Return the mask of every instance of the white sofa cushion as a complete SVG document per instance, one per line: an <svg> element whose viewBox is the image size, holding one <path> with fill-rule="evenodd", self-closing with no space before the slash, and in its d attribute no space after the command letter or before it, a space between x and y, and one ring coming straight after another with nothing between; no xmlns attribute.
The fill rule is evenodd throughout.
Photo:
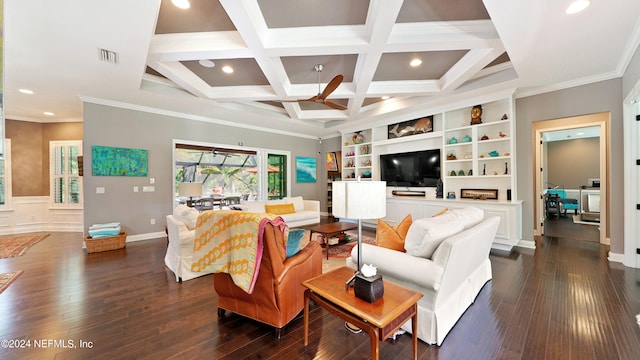
<svg viewBox="0 0 640 360"><path fill-rule="evenodd" d="M440 287L440 283L444 269L430 260L419 257L409 256L402 252L369 244L363 243L362 248L363 264L372 264L378 268L379 273L389 276L396 279L402 279L414 285L419 288L425 288L437 291ZM353 246L350 259L352 264L357 268L357 246Z"/></svg>
<svg viewBox="0 0 640 360"><path fill-rule="evenodd" d="M472 227L476 225L482 221L484 217L484 210L473 206L471 206L461 209L455 209L451 211L457 215L459 219L463 222L465 230Z"/></svg>
<svg viewBox="0 0 640 360"><path fill-rule="evenodd" d="M305 209L304 204L304 200L302 196L298 196L294 197L286 197L285 200L288 203L293 203L294 205L295 211L301 211Z"/></svg>
<svg viewBox="0 0 640 360"><path fill-rule="evenodd" d="M419 219L413 222L408 231L405 240L404 246L406 253L415 256L425 258L430 258L437 247L447 238L459 232L463 231L464 225L462 221L458 219L452 219L444 222L438 217L433 218L427 218Z"/></svg>
<svg viewBox="0 0 640 360"><path fill-rule="evenodd" d="M280 215L285 221L287 224L295 222L312 218L316 215L316 213L312 211L301 211L293 213L285 214Z"/></svg>
<svg viewBox="0 0 640 360"><path fill-rule="evenodd" d="M195 209L187 206L183 204L176 206L173 215L175 220L184 223L187 229L191 230L195 229L199 212Z"/></svg>
<svg viewBox="0 0 640 360"><path fill-rule="evenodd" d="M464 225L465 230L469 228L474 226L482 221L484 217L484 210L481 209L474 206L470 206L460 209L455 209L449 210L440 215L435 216L433 217L437 219L442 222L447 222L458 219L462 221Z"/></svg>
<svg viewBox="0 0 640 360"><path fill-rule="evenodd" d="M261 213L265 213L266 212L265 203L264 201L244 201L246 202L242 202L241 206L243 210L244 211Z"/></svg>
<svg viewBox="0 0 640 360"><path fill-rule="evenodd" d="M275 200L267 200L265 204L268 205L276 205L284 204L288 203L284 200L286 199L277 199Z"/></svg>
<svg viewBox="0 0 640 360"><path fill-rule="evenodd" d="M301 196L302 202L302 209L298 210L297 206L301 204L296 205L297 200L288 200L294 197L276 200L260 201L243 201L240 206L243 211L263 213L266 213L266 205L294 204L295 213L282 214L280 215L290 227L295 227L320 223L320 202L316 200L304 200Z"/></svg>

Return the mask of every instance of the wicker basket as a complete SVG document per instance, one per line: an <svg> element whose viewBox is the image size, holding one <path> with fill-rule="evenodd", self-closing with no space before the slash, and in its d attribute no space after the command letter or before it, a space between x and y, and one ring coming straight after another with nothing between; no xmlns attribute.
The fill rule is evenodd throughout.
<svg viewBox="0 0 640 360"><path fill-rule="evenodd" d="M99 238L92 238L88 236L85 239L87 253L90 253L106 251L120 249L125 247L126 239L126 232L121 232L119 235L107 237Z"/></svg>

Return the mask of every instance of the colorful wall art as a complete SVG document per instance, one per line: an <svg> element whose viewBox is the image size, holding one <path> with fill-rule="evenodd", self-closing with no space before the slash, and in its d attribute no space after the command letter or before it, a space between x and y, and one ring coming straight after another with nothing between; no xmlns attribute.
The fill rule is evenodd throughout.
<svg viewBox="0 0 640 360"><path fill-rule="evenodd" d="M316 183L316 173L317 167L316 162L316 158L310 157L299 157L299 155L296 159L296 178L297 182L306 183Z"/></svg>
<svg viewBox="0 0 640 360"><path fill-rule="evenodd" d="M388 125L388 138L390 139L426 133L433 132L433 115L428 116L412 120L402 122L394 124Z"/></svg>
<svg viewBox="0 0 640 360"><path fill-rule="evenodd" d="M100 146L92 146L92 176L148 176L148 150L139 149L123 148Z"/></svg>
<svg viewBox="0 0 640 360"><path fill-rule="evenodd" d="M339 170L337 156L335 152L328 152L327 155L327 171L334 172L338 172Z"/></svg>

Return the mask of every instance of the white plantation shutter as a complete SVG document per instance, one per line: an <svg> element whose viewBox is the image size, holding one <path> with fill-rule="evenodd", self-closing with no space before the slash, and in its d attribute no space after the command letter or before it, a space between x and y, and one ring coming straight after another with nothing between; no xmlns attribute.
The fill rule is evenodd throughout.
<svg viewBox="0 0 640 360"><path fill-rule="evenodd" d="M52 207L59 208L76 208L81 206L82 202L82 183L79 175L78 166L78 158L81 154L81 141L50 141L50 151L51 157L50 162L51 182L51 195L50 193Z"/></svg>

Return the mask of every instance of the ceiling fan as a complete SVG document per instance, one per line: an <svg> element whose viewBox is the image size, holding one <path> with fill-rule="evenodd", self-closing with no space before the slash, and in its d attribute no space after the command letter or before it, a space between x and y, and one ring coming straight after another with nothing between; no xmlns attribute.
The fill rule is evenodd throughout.
<svg viewBox="0 0 640 360"><path fill-rule="evenodd" d="M332 78L323 90L321 90L320 74L324 67L322 64L318 64L314 67L318 75L318 94L307 99L295 100L283 100L283 102L311 102L320 103L335 109L340 110L346 110L347 107L330 101L326 99L341 83L343 80L343 75L339 74Z"/></svg>

